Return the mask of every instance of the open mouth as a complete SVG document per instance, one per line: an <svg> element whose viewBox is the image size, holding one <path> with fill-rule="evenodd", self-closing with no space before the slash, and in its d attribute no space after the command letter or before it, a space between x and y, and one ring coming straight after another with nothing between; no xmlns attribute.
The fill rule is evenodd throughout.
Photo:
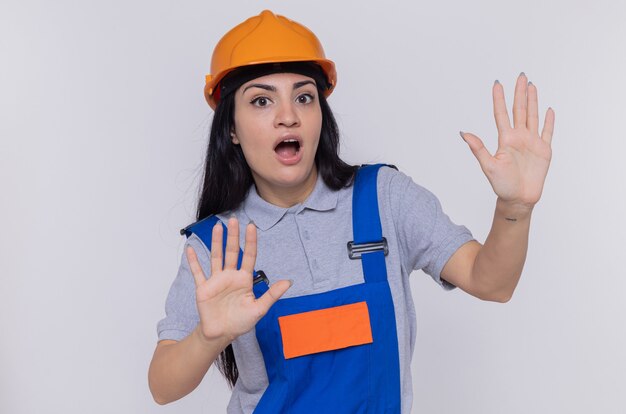
<svg viewBox="0 0 626 414"><path fill-rule="evenodd" d="M276 146L274 150L280 158L288 159L293 157L297 155L300 149L300 142L296 139L285 139Z"/></svg>

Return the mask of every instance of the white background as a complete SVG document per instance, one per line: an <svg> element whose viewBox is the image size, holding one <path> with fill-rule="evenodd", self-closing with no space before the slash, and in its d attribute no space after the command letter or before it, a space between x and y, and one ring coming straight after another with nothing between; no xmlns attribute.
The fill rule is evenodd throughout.
<svg viewBox="0 0 626 414"><path fill-rule="evenodd" d="M184 240L177 230L192 222L211 114L201 92L214 45L227 30L266 7L306 25L316 33L338 68L338 87L330 99L343 133L342 156L351 163L390 162L436 194L453 221L468 226L482 242L490 226L496 198L470 150L457 134L460 129L478 134L493 152L497 144L490 89L496 78L503 83L510 110L515 78L521 70L538 86L542 124L548 105L556 111L552 164L541 200L534 210L526 268L513 299L507 304L484 303L458 290L446 293L420 271L411 275L419 328L413 363L415 413L622 413L626 404L626 310L624 273L626 110L626 7L619 1L501 1L377 2L347 1L283 2L229 1L1 1L0 19L0 413L223 413L230 393L214 367L194 393L163 408L151 400L146 372L156 343L156 322L164 316L165 297L178 268Z"/></svg>

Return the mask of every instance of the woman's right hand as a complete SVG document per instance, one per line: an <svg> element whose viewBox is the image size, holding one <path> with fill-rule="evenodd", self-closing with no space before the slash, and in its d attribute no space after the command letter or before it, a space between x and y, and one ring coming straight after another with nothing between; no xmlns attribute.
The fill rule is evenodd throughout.
<svg viewBox="0 0 626 414"><path fill-rule="evenodd" d="M237 271L237 265L239 250L239 225L236 218L230 218L227 225L228 230L225 257L223 261L223 229L220 221L212 228L211 259L211 277L207 279L199 263L194 249L189 245L185 251L196 285L196 299L200 322L200 332L206 341L225 337L230 342L253 328L275 302L284 294L291 285L291 281L283 280L275 282L262 297L256 300L253 290L253 274L257 251L256 228L252 222L246 226L245 244L241 267Z"/></svg>

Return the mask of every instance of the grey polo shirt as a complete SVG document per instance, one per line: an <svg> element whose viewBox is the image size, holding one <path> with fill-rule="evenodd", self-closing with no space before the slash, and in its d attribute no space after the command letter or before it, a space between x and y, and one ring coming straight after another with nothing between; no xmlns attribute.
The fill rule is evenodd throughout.
<svg viewBox="0 0 626 414"><path fill-rule="evenodd" d="M258 243L256 269L264 271L271 282L282 279L292 279L294 283L283 298L322 292L364 282L360 260L349 260L345 243L353 239L352 222L352 187L335 191L328 188L319 176L314 190L304 202L288 208L277 207L263 200L252 186L246 199L237 210L218 215L225 223L230 214L235 214L241 226L240 245L244 247L245 227L252 220L257 227ZM410 177L389 167L379 169L377 184L379 209L383 233L388 242L389 252L386 261L389 282L394 304L399 350L402 397L402 413L411 413L412 385L410 366L416 337L416 316L409 283L409 275L413 270L422 269L446 290L454 287L440 279L441 270L452 254L463 244L474 239L466 227L454 224L442 210L438 199L429 191L413 182ZM227 413L252 413L268 384L263 358L253 329L232 342L240 376L233 390ZM199 321L195 300L195 284L183 249L179 271L171 287L165 305L166 317L157 323L158 339L181 340L190 334ZM210 277L209 251L197 236L193 235L185 241L195 249L205 274Z"/></svg>

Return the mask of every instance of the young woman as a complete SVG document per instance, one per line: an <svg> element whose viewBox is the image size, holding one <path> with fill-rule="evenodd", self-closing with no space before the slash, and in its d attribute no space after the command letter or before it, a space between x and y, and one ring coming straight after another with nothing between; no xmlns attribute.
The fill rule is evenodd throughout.
<svg viewBox="0 0 626 414"><path fill-rule="evenodd" d="M326 100L337 82L334 64L326 58L317 37L304 26L266 10L229 31L216 46L204 93L214 112L197 221L180 232L188 236L180 268L166 301L166 317L158 323L159 340L149 371L149 384L155 400L162 405L185 396L198 385L214 361L233 388L228 413L410 413L412 397L410 363L415 341L416 324L408 277L412 270L422 269L446 289L457 287L483 300L506 302L512 296L525 260L531 213L541 194L550 161L554 111L548 109L542 134L538 134L537 88L521 73L516 84L511 127L500 83L493 85L494 110L499 136L497 153L492 157L477 136L461 132L498 196L492 227L484 245L474 240L468 229L450 222L435 196L389 165L351 166L339 159L339 131Z"/></svg>

